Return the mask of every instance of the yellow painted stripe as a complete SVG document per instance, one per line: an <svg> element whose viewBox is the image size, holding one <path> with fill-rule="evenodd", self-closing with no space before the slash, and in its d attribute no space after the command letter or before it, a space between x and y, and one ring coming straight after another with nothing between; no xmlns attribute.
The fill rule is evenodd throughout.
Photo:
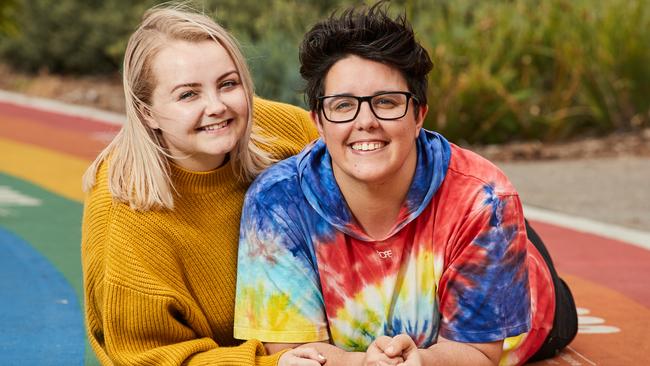
<svg viewBox="0 0 650 366"><path fill-rule="evenodd" d="M28 144L19 143L0 137L0 171L9 175L26 180L32 183L63 197L80 202L85 198L81 188L81 177L91 162L74 156Z"/></svg>

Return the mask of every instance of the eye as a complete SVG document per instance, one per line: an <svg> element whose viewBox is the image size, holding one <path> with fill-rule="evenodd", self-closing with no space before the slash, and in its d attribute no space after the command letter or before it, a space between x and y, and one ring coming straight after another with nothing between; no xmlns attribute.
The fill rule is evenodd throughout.
<svg viewBox="0 0 650 366"><path fill-rule="evenodd" d="M343 98L335 100L330 106L330 109L334 111L347 111L355 108L356 106L356 100L352 99L346 99Z"/></svg>
<svg viewBox="0 0 650 366"><path fill-rule="evenodd" d="M389 96L380 96L373 99L373 105L380 108L393 108L399 105L400 105L400 101L393 97Z"/></svg>
<svg viewBox="0 0 650 366"><path fill-rule="evenodd" d="M238 80L233 79L230 79L223 81L219 86L220 89L226 89L226 90L234 88L240 84Z"/></svg>
<svg viewBox="0 0 650 366"><path fill-rule="evenodd" d="M196 95L196 92L192 90L187 90L189 91L185 91L180 94L178 99L181 100L185 100L190 98Z"/></svg>

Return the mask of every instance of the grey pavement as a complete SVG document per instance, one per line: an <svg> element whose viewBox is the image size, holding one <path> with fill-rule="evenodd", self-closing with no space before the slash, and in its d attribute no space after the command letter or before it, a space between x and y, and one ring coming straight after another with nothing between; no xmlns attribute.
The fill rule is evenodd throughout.
<svg viewBox="0 0 650 366"><path fill-rule="evenodd" d="M531 206L580 217L650 233L650 157L619 157L612 158L511 162L495 162L506 174L515 185L525 206Z"/></svg>

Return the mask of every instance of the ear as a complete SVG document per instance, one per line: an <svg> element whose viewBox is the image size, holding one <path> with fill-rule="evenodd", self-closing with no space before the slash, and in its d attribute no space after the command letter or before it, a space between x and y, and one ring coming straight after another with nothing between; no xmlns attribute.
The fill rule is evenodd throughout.
<svg viewBox="0 0 650 366"><path fill-rule="evenodd" d="M140 105L138 108L141 115L144 120L144 121L149 128L156 130L160 128L159 124L158 123L154 117L152 113L151 107L143 105Z"/></svg>
<svg viewBox="0 0 650 366"><path fill-rule="evenodd" d="M423 123L425 119L428 112L428 105L421 105L423 106L418 106L418 111L416 117L416 129L415 134L416 132L415 138L417 139L421 130L423 126Z"/></svg>
<svg viewBox="0 0 650 366"><path fill-rule="evenodd" d="M316 127L321 138L323 138L323 127L321 122L319 113L316 111L312 110L311 112L310 110L310 116Z"/></svg>

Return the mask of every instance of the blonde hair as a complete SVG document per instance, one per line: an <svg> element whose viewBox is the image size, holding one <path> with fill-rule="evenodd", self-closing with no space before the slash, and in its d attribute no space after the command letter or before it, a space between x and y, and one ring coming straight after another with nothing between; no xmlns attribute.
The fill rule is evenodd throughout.
<svg viewBox="0 0 650 366"><path fill-rule="evenodd" d="M169 40L196 42L211 40L217 42L227 51L238 70L248 103L248 121L246 130L233 150L229 153L233 168L239 179L250 181L265 168L273 162L268 153L258 147L257 143L269 143L259 133L253 123L253 81L244 58L235 39L223 28L207 16L196 12L184 5L166 5L150 9L144 15L141 24L129 39L124 57L123 72L123 83L126 106L126 122L112 141L98 156L83 175L83 190L88 193L95 184L97 171L102 163L110 160L108 174L108 188L114 198L130 205L133 209L146 210L157 208L174 208L174 189L169 166L169 155L157 134L146 122L145 117L150 111L152 94L155 87L155 80L152 69L152 61Z"/></svg>

